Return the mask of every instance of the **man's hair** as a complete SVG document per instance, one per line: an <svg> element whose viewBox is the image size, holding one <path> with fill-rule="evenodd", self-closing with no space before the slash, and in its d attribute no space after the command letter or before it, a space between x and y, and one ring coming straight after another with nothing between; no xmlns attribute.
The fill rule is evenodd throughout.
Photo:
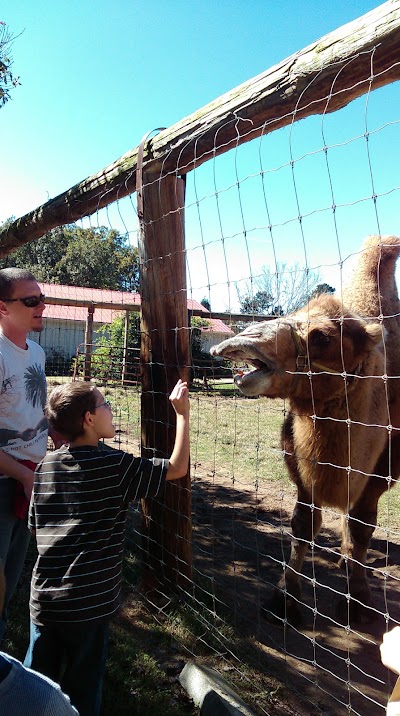
<svg viewBox="0 0 400 716"><path fill-rule="evenodd" d="M78 381L58 386L54 388L49 397L47 405L47 415L50 426L63 436L69 440L73 440L84 434L83 425L84 417L87 411L94 413L96 409L96 398L94 394L95 385L85 382Z"/></svg>
<svg viewBox="0 0 400 716"><path fill-rule="evenodd" d="M23 269L14 267L10 267L0 270L0 300L11 298L14 290L15 284L21 281L36 281L35 276L30 271Z"/></svg>

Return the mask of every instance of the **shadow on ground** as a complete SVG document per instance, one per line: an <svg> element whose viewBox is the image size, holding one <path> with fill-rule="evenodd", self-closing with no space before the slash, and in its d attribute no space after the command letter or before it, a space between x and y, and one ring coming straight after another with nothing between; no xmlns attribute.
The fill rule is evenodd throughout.
<svg viewBox="0 0 400 716"><path fill-rule="evenodd" d="M258 486L256 491L218 476L218 481L205 471L201 474L197 469L193 487L193 534L195 597L206 622L208 617L210 634L215 627L214 611L233 627L237 638L234 657L255 667L261 675L265 674L265 689L271 691L269 674L286 683L281 709L277 703L270 713L287 713L311 716L322 713L340 716L349 713L372 716L383 716L387 699L395 679L380 663L379 646L384 632L400 619L400 608L397 585L400 578L400 546L385 539L373 539L367 564L375 611L371 611L371 624L347 626L347 602L343 596L347 591L347 576L337 565L340 534L340 517L331 513L324 514L322 529L312 556L308 554L304 569L302 606L303 622L301 629L270 621L270 615L264 607L282 573L284 560L288 558L290 546L290 519L295 500L294 490L286 485L283 491L278 483ZM224 639L221 635L219 648L223 649ZM211 647L217 652L215 641ZM338 622L338 610L342 623Z"/></svg>

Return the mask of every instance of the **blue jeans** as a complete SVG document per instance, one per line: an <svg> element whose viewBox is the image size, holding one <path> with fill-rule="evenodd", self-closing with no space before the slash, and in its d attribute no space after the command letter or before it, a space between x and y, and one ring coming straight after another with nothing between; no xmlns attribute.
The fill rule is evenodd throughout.
<svg viewBox="0 0 400 716"><path fill-rule="evenodd" d="M100 712L102 693L102 688L108 649L108 639L109 627L108 622L92 625L86 622L58 623L47 623L46 627L31 623L30 628L30 642L25 659L24 665L49 677L61 686L62 691L68 695L72 704L78 711L80 716L99 716Z"/></svg>
<svg viewBox="0 0 400 716"><path fill-rule="evenodd" d="M6 591L3 611L0 617L0 643L5 632L7 616L7 608L18 582L25 559L30 539L30 532L27 526L26 520L22 520L14 515L14 500L16 481L12 478L2 478L0 481L0 558L3 564L6 582Z"/></svg>

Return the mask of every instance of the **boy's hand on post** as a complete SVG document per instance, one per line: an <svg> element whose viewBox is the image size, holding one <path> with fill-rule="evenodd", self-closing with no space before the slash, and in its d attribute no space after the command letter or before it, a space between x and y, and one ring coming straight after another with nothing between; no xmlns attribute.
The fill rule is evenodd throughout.
<svg viewBox="0 0 400 716"><path fill-rule="evenodd" d="M169 467L167 473L167 480L174 480L185 476L188 470L189 458L189 391L186 381L178 380L169 397L170 400L176 412L176 431L174 448L169 463Z"/></svg>
<svg viewBox="0 0 400 716"><path fill-rule="evenodd" d="M189 414L189 392L187 382L179 379L172 391L169 398L177 414L185 416Z"/></svg>

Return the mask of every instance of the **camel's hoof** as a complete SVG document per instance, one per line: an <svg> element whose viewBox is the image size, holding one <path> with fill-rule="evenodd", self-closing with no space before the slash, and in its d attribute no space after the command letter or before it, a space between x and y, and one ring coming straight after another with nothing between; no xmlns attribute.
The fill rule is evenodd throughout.
<svg viewBox="0 0 400 716"><path fill-rule="evenodd" d="M338 560L338 566L340 570L345 571L349 571L351 562L351 555L345 555L341 554Z"/></svg>
<svg viewBox="0 0 400 716"><path fill-rule="evenodd" d="M357 594L350 598L350 602L348 602L346 597L340 598L336 606L336 618L338 622L345 625L349 622L350 626L360 624L370 624L377 620L377 614L373 606L370 595Z"/></svg>
<svg viewBox="0 0 400 716"><path fill-rule="evenodd" d="M264 618L271 623L280 624L286 619L289 624L297 628L301 626L303 621L302 614L296 601L294 598L287 594L286 595L280 590L276 590L272 598L263 604L261 613Z"/></svg>

